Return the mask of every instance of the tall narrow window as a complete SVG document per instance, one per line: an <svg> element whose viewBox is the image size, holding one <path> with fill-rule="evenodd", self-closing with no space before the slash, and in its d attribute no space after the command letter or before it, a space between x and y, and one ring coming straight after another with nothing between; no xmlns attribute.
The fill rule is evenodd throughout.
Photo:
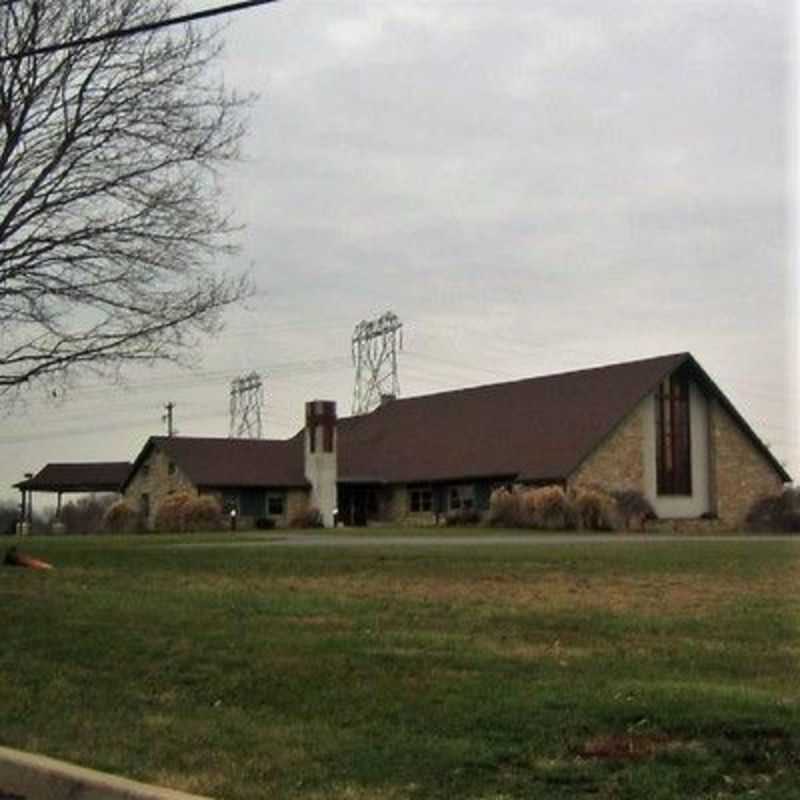
<svg viewBox="0 0 800 800"><path fill-rule="evenodd" d="M688 495L692 494L689 386L686 376L672 375L662 383L656 395L656 426L657 492L662 495Z"/></svg>

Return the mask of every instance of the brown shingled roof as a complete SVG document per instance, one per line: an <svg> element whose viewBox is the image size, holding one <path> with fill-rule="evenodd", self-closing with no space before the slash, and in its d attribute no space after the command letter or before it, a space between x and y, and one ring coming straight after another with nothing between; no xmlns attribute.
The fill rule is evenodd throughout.
<svg viewBox="0 0 800 800"><path fill-rule="evenodd" d="M367 415L339 420L339 480L372 478L388 482L431 481L484 476L510 476L532 481L564 479L664 377L692 358L688 353L682 353L651 359L393 401Z"/></svg>
<svg viewBox="0 0 800 800"><path fill-rule="evenodd" d="M73 492L111 492L118 491L130 472L132 466L130 462L85 462L81 463L49 463L33 477L15 484L15 488L38 491Z"/></svg>
<svg viewBox="0 0 800 800"><path fill-rule="evenodd" d="M159 446L173 459L196 486L205 487L259 487L274 486L289 487L306 485L303 464L302 441L297 438L286 440L270 440L176 436L172 437L151 437L136 462L136 468L152 446Z"/></svg>
<svg viewBox="0 0 800 800"><path fill-rule="evenodd" d="M396 400L365 415L338 420L338 473L340 482L411 483L494 477L536 482L565 480L580 464L667 375L683 368L726 408L785 481L792 479L706 373L688 352L528 379ZM288 440L266 440L153 436L138 457L134 470L154 444L163 447L197 486L228 487L308 486L303 469L303 431Z"/></svg>

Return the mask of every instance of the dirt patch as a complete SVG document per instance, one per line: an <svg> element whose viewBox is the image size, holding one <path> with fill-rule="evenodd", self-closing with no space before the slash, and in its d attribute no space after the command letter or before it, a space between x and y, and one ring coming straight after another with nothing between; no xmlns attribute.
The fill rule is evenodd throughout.
<svg viewBox="0 0 800 800"><path fill-rule="evenodd" d="M630 761L642 760L654 757L666 752L673 752L679 750L693 750L698 749L699 743L676 739L662 734L642 733L640 734L607 734L594 736L585 742L578 750L576 754L581 757L601 760Z"/></svg>

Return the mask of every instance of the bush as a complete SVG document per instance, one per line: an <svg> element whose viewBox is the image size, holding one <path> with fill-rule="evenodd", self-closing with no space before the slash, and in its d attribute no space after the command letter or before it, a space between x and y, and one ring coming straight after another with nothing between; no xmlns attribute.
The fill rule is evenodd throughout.
<svg viewBox="0 0 800 800"><path fill-rule="evenodd" d="M490 524L500 527L521 527L521 516L519 492L515 489L509 490L503 487L494 490L491 494L490 499L488 520Z"/></svg>
<svg viewBox="0 0 800 800"><path fill-rule="evenodd" d="M566 494L560 486L551 485L539 488L532 489L527 492L531 498L534 511L534 522L536 527L553 530L563 530L573 527L573 513Z"/></svg>
<svg viewBox="0 0 800 800"><path fill-rule="evenodd" d="M266 517L262 517L255 520L255 525L256 529L261 530L271 530L275 528L276 524L273 518Z"/></svg>
<svg viewBox="0 0 800 800"><path fill-rule="evenodd" d="M297 514L289 520L289 527L298 529L315 528L320 528L324 527L322 516L318 508L311 507Z"/></svg>
<svg viewBox="0 0 800 800"><path fill-rule="evenodd" d="M154 530L161 532L181 532L185 530L187 508L194 496L188 492L177 492L166 496L159 504L156 511L154 523Z"/></svg>
<svg viewBox="0 0 800 800"><path fill-rule="evenodd" d="M449 512L445 518L445 524L448 526L466 526L479 524L482 520L482 515L477 509L462 509Z"/></svg>
<svg viewBox="0 0 800 800"><path fill-rule="evenodd" d="M582 530L599 531L607 531L614 530L616 526L616 509L614 499L608 494L598 489L591 489L587 488L574 490L571 499L575 511L577 524Z"/></svg>
<svg viewBox="0 0 800 800"><path fill-rule="evenodd" d="M753 504L745 520L745 525L748 530L755 532L771 532L800 533L800 489L794 488L787 488L779 495L762 497Z"/></svg>
<svg viewBox="0 0 800 800"><path fill-rule="evenodd" d="M657 519L654 508L647 498L639 490L617 490L610 493L615 503L620 519L626 530L628 529L643 530L645 520Z"/></svg>
<svg viewBox="0 0 800 800"><path fill-rule="evenodd" d="M141 516L135 507L126 500L120 499L113 503L106 511L103 520L103 530L109 533L118 534L125 534L137 532L142 529L143 523Z"/></svg>
<svg viewBox="0 0 800 800"><path fill-rule="evenodd" d="M184 508L184 530L193 532L218 530L222 528L222 509L217 499L210 495L191 496Z"/></svg>
<svg viewBox="0 0 800 800"><path fill-rule="evenodd" d="M59 522L63 524L65 532L71 534L95 534L103 531L106 512L116 501L116 497L112 495L103 495L97 496L92 494L67 503L62 506L60 515L52 518L51 524Z"/></svg>

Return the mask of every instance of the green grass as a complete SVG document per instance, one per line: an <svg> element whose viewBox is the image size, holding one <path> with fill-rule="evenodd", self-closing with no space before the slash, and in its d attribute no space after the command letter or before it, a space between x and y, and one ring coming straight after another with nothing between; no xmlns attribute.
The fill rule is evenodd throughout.
<svg viewBox="0 0 800 800"><path fill-rule="evenodd" d="M26 539L21 548L57 565L52 573L0 568L3 646L0 650L0 743L219 798L485 798L714 798L797 798L800 779L800 541L668 541L554 545L311 547L230 547L230 536ZM168 546L188 541L205 543L202 548Z"/></svg>

